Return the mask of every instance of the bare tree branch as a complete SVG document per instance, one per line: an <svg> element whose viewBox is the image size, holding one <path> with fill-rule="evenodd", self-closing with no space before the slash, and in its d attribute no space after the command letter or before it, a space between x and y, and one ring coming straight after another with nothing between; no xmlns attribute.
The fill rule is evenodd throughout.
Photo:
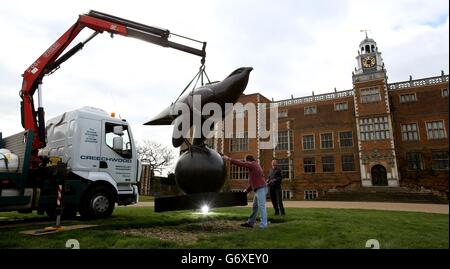
<svg viewBox="0 0 450 269"><path fill-rule="evenodd" d="M149 165L152 171L162 172L163 169L171 165L172 161L175 159L175 155L172 149L167 147L163 145L150 140L145 140L137 146L137 150L138 156L142 163Z"/></svg>

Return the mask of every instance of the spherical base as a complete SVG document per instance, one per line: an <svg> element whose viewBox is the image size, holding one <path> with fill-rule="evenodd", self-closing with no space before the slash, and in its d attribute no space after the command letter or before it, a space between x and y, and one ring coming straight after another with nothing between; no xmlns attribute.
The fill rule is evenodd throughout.
<svg viewBox="0 0 450 269"><path fill-rule="evenodd" d="M226 174L224 161L220 155L215 151L206 147L202 148L197 148L193 147L190 151L186 151L179 159L175 168L175 179L179 188L187 194L210 192L216 192L220 191L225 182Z"/></svg>

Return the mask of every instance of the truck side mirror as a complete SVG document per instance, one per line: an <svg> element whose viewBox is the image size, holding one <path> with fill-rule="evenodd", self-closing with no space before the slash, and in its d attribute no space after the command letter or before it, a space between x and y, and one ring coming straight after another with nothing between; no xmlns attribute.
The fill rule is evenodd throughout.
<svg viewBox="0 0 450 269"><path fill-rule="evenodd" d="M123 126L119 125L118 126L114 126L113 131L114 134L117 135L122 136L123 134Z"/></svg>
<svg viewBox="0 0 450 269"><path fill-rule="evenodd" d="M121 151L123 148L123 138L122 136L118 136L113 138L113 150L117 151Z"/></svg>

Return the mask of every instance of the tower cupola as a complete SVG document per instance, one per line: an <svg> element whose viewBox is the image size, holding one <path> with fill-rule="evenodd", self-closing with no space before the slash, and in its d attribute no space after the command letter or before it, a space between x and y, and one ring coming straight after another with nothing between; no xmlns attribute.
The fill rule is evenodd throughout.
<svg viewBox="0 0 450 269"><path fill-rule="evenodd" d="M374 39L368 37L366 31L366 35L365 39L360 42L358 52L357 60L357 64L356 75L361 74L370 73L384 70L383 60L381 56L381 52L378 51L378 46Z"/></svg>

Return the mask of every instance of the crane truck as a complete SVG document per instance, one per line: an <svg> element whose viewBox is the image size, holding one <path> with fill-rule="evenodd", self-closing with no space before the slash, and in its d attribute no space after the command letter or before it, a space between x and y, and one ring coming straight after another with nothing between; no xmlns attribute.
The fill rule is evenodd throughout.
<svg viewBox="0 0 450 269"><path fill-rule="evenodd" d="M18 211L22 213L29 213L35 210L40 214L55 215L57 204L61 203L63 217L74 217L79 212L83 218L104 218L111 215L116 205L128 205L138 202L138 191L137 184L140 178L141 167L137 154L136 147L129 122L113 117L103 110L91 107L86 107L64 113L45 122L42 100L42 86L43 78L59 69L60 65L82 49L86 43L98 34L105 32L135 38L161 46L175 49L201 57L202 67L206 56L206 42L202 42L182 36L176 36L201 43L201 49L168 40L173 34L168 30L142 24L100 12L92 10L87 13L80 15L77 21L32 64L23 74L23 81L20 93L21 100L20 104L21 118L24 131L4 138L0 131L0 211ZM85 27L94 30L92 35L65 52L66 48ZM37 91L37 106L35 110L34 95Z"/></svg>

